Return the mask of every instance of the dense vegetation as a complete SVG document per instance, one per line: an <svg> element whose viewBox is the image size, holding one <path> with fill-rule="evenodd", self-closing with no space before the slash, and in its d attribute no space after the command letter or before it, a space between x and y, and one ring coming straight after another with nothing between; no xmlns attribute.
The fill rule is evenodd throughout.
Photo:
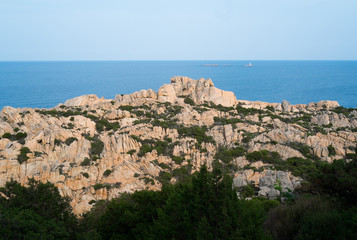
<svg viewBox="0 0 357 240"><path fill-rule="evenodd" d="M78 219L72 214L68 199L60 197L57 188L48 183L44 184L31 180L27 188L13 181L7 183L5 187L0 189L0 235L2 239L191 239L357 239L357 206L356 202L357 192L357 154L349 154L349 159L335 161L331 164L316 165L316 173L310 176L311 182L310 187L301 189L295 194L295 198L286 199L282 202L257 198L250 200L239 199L232 187L232 178L215 168L211 173L204 165L200 171L175 184L165 184L161 191L138 191L132 194L124 194L118 198L110 201L100 201L95 204L92 210ZM248 155L253 160L272 161L274 154L261 152ZM220 154L240 155L242 151L238 148L233 150L222 149Z"/></svg>

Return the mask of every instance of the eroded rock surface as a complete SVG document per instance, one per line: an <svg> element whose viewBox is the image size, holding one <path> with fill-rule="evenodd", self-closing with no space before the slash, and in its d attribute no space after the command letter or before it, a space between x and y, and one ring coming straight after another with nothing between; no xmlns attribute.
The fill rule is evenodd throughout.
<svg viewBox="0 0 357 240"><path fill-rule="evenodd" d="M99 98L94 95L81 96L67 101L51 109L37 109L4 107L0 113L0 187L12 178L24 184L31 178L54 183L62 195L70 197L76 214L80 214L91 209L93 203L98 200L118 197L121 193L144 189L159 190L164 182L175 182L185 175L196 171L205 163L211 170L213 166L219 166L234 177L234 186L238 189L248 185L254 186L257 190L257 194L270 198L278 197L277 183L283 191L292 191L300 186L302 180L301 176L295 176L287 170L276 170L269 161L276 160L282 162L294 159L319 159L330 162L336 159L346 158L346 154L354 152L357 141L357 110L340 108L338 103L333 101L323 101L316 103L292 105L286 101L279 103L254 102L236 99L233 93L215 88L212 81L203 79L195 80L185 77L173 77L170 84L163 85L157 92L150 90L142 90L129 95L117 95L114 100Z"/></svg>

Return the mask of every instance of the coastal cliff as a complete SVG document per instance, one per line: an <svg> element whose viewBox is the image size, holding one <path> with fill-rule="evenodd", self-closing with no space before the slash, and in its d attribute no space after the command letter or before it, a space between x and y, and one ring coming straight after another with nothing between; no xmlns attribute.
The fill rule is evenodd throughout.
<svg viewBox="0 0 357 240"><path fill-rule="evenodd" d="M51 109L40 109L4 107L0 113L0 187L12 179L26 185L30 177L44 182L49 181L57 186L61 195L69 197L75 213L80 214L90 210L95 202L102 199L109 199L119 196L121 193L144 189L159 190L165 182L174 182L186 175L199 170L202 165L207 165L208 169L219 167L234 177L233 186L241 196L249 187L253 189L252 194L276 199L283 192L289 192L300 187L306 179L301 169L307 166L313 161L324 161L331 162L337 159L343 159L354 153L357 142L357 110L340 107L336 101L321 101L317 103L291 105L286 101L279 103L256 102L237 100L234 93L216 88L210 79L195 80L185 77L173 77L170 84L165 84L156 92L150 89L137 92L127 95L118 95L113 99L105 99L92 95L81 96L69 100Z"/></svg>

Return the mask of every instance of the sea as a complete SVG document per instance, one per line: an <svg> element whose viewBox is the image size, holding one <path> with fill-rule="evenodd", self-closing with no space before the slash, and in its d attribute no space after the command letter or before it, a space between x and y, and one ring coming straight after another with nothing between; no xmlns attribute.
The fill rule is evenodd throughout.
<svg viewBox="0 0 357 240"><path fill-rule="evenodd" d="M87 94L95 94L100 97L114 99L116 94L128 94L145 89L152 89L156 91L164 84L169 84L172 76L186 76L194 79L205 78L211 78L216 88L234 92L238 100L273 102L280 102L286 100L293 104L305 104L322 100L334 100L344 107L357 108L357 61L218 61L211 60L209 61L58 61L0 62L0 110L5 106L20 107L50 108L64 102L68 99ZM253 67L244 67L251 62Z"/></svg>

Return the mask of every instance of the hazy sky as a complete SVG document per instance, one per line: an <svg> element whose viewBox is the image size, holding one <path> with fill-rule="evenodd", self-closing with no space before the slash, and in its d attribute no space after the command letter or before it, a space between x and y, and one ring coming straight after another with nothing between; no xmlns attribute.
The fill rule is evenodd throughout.
<svg viewBox="0 0 357 240"><path fill-rule="evenodd" d="M150 0L0 0L0 60L114 60L220 60L299 59L357 59L357 0Z"/></svg>

